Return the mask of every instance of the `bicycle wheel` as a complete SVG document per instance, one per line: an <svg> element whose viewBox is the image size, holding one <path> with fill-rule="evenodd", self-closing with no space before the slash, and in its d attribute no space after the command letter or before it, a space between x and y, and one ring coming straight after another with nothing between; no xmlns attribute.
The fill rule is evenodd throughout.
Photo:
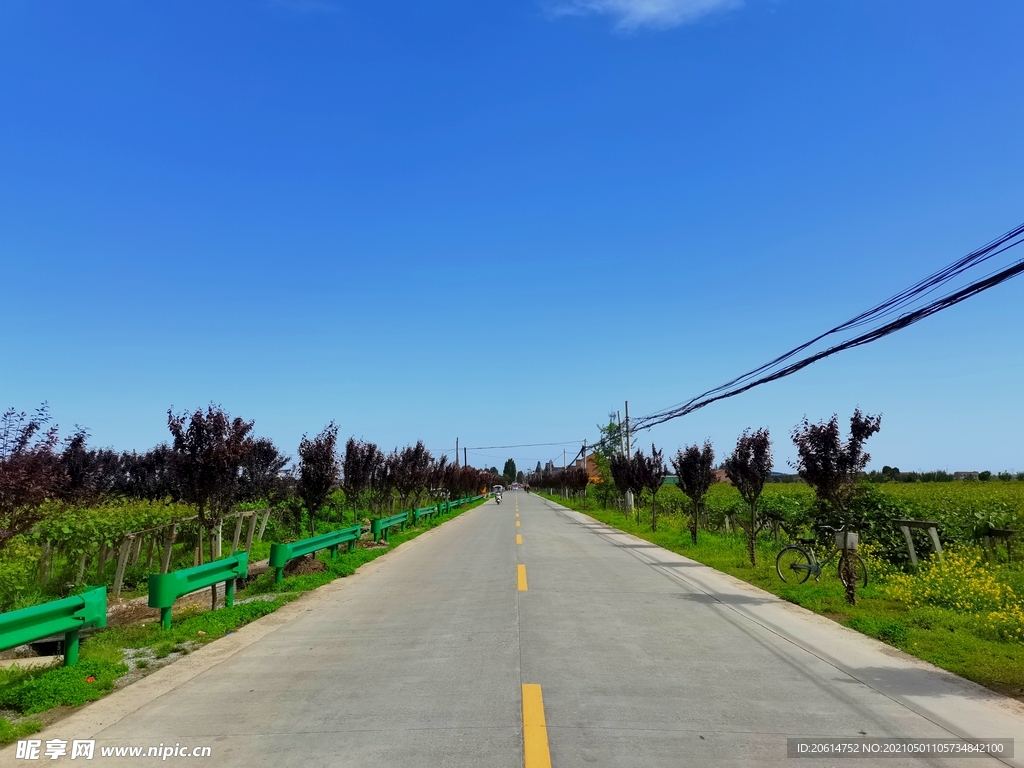
<svg viewBox="0 0 1024 768"><path fill-rule="evenodd" d="M866 566L861 558L855 552L847 552L840 557L838 568L838 575L841 582L846 586L845 572L844 567L846 558L850 558L850 562L852 567L855 580L858 587L863 588L867 586L868 582L868 575Z"/></svg>
<svg viewBox="0 0 1024 768"><path fill-rule="evenodd" d="M792 545L784 548L777 557L776 562L777 573L782 581L788 583L804 583L808 578L812 569L810 557L802 548Z"/></svg>

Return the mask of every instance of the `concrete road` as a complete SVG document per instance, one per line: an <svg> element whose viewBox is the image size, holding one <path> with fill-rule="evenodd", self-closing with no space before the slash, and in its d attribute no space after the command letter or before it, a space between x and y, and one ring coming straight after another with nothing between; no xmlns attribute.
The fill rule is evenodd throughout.
<svg viewBox="0 0 1024 768"><path fill-rule="evenodd" d="M509 492L499 507L492 501L387 554L373 563L56 724L38 739L98 739L93 765L156 764L157 758L102 758L103 746L209 745L213 756L187 762L224 766L338 766L512 768L591 766L854 766L879 764L879 759L787 759L786 737L1024 737L1024 708L730 578L529 494ZM882 766L995 766L1001 762L988 758L965 760L932 757L885 759ZM0 764L25 765L8 749L0 753Z"/></svg>

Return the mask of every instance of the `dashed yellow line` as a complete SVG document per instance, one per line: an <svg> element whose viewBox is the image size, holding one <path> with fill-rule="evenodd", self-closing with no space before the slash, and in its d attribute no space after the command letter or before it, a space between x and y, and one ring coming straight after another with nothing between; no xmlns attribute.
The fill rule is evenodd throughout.
<svg viewBox="0 0 1024 768"><path fill-rule="evenodd" d="M518 591L528 591L526 568L525 564L517 564L517 581Z"/></svg>
<svg viewBox="0 0 1024 768"><path fill-rule="evenodd" d="M520 521L518 520L516 520L515 523L516 527L521 527L520 525Z"/></svg>
<svg viewBox="0 0 1024 768"><path fill-rule="evenodd" d="M551 762L547 734L541 686L536 684L522 684L522 706L524 753L524 762L525 768L551 768Z"/></svg>
<svg viewBox="0 0 1024 768"><path fill-rule="evenodd" d="M519 534L517 534L516 537L516 543L518 544L522 544L522 536Z"/></svg>
<svg viewBox="0 0 1024 768"><path fill-rule="evenodd" d="M516 518L519 518L519 514L518 511L515 515Z"/></svg>

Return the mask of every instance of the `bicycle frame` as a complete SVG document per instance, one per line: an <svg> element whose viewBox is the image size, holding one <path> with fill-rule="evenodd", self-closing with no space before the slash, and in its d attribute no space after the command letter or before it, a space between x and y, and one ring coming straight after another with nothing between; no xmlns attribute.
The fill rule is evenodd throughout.
<svg viewBox="0 0 1024 768"><path fill-rule="evenodd" d="M842 550L835 548L825 560L819 560L813 544L808 545L791 545L796 546L807 554L810 560L810 564L795 563L790 566L793 570L805 570L814 576L816 581L820 581L820 577L824 568L830 564Z"/></svg>

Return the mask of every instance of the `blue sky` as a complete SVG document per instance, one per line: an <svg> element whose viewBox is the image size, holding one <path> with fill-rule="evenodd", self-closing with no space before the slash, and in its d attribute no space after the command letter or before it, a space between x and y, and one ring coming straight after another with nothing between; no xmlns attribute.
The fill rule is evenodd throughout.
<svg viewBox="0 0 1024 768"><path fill-rule="evenodd" d="M333 418L342 431L392 447L422 438L431 449L555 442L594 438L594 425L627 399L638 416L686 399L855 314L1024 220L1023 4L1012 0L981 3L861 0L515 0L380 3L351 0L154 1L6 0L0 6L0 246L4 343L0 405L29 409L46 399L61 426L87 425L96 444L140 449L166 439L165 412L219 402L289 450ZM848 416L854 406L883 414L883 431L870 442L876 467L1021 470L1024 281L1011 282L899 334L637 437L669 449L710 436L723 455L744 427L769 426L780 465L793 456L787 432L803 417ZM478 465L561 459L561 447L477 451L469 461Z"/></svg>

